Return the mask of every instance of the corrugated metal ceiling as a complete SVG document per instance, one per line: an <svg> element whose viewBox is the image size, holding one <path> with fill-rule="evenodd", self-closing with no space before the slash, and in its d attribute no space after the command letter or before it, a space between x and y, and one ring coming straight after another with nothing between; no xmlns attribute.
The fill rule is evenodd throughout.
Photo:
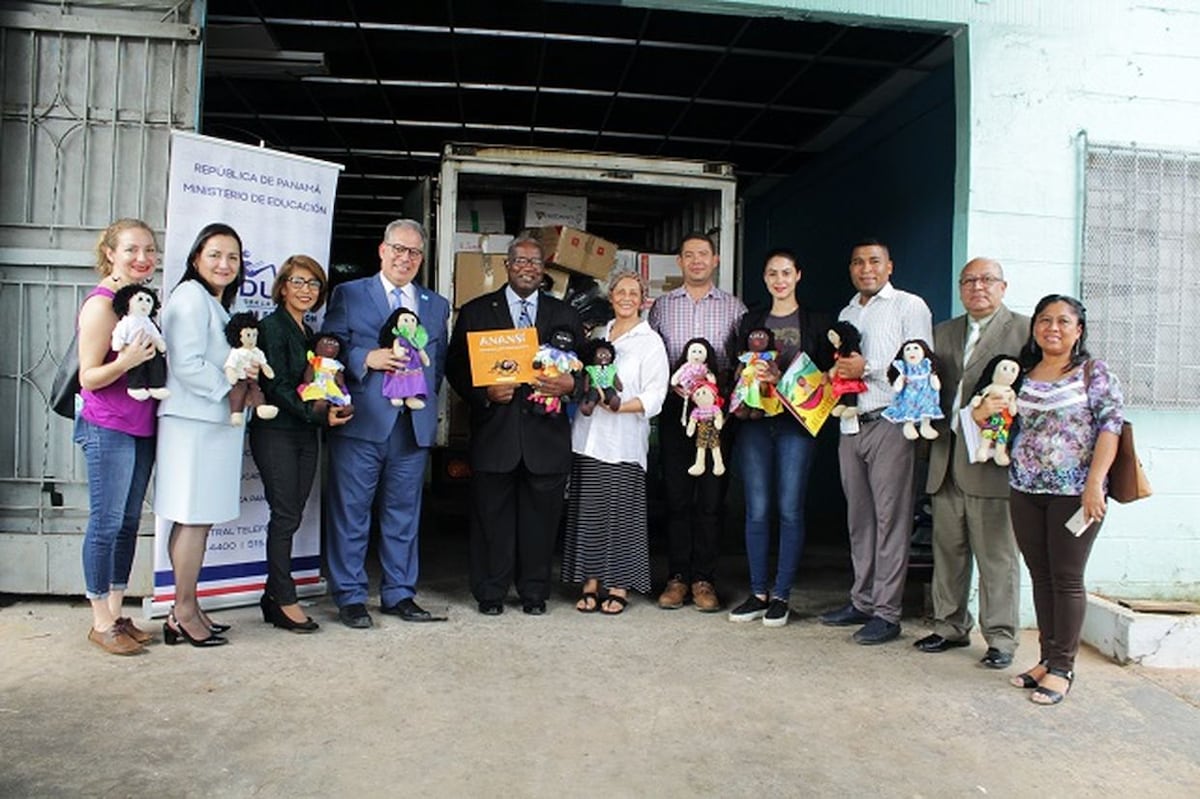
<svg viewBox="0 0 1200 799"><path fill-rule="evenodd" d="M453 141L590 150L733 162L744 193L762 189L779 177L794 173L951 57L947 30L880 29L792 19L707 14L591 3L473 0L426 2L367 2L347 0L210 0L207 30L203 132L345 163L335 227L344 233L378 221L362 219L381 199L402 197L418 178L435 174L442 144Z"/></svg>

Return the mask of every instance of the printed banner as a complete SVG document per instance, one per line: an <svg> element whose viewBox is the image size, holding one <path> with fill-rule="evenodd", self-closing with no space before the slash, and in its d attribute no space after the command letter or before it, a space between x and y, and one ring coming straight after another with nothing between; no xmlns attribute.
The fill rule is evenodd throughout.
<svg viewBox="0 0 1200 799"><path fill-rule="evenodd" d="M246 280L233 310L253 310L261 316L275 309L270 296L278 265L294 254L306 254L328 269L333 207L340 165L181 131L172 131L166 239L163 262L164 303L170 303L170 293L183 275L187 253L200 229L213 221L231 224L243 240ZM269 513L257 467L250 456L248 440L244 451L240 518L212 527L198 589L205 608L256 603L266 582L265 537ZM320 486L319 477L308 500L301 526L294 537L292 571L300 595L310 595L325 591L320 574ZM156 520L154 591L145 608L149 616L165 615L175 598L174 580L167 549L170 523L160 518Z"/></svg>

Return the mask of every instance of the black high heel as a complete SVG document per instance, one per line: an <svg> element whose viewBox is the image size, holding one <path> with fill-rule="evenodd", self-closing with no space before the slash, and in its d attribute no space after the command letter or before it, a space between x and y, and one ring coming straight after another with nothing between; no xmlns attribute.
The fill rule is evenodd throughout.
<svg viewBox="0 0 1200 799"><path fill-rule="evenodd" d="M212 647L227 644L229 640L213 632L204 639L194 639L172 614L163 624L164 644L173 646L181 642L181 638L186 641L194 647ZM176 626L171 626L172 621Z"/></svg>
<svg viewBox="0 0 1200 799"><path fill-rule="evenodd" d="M260 601L260 607L262 611L264 622L269 623L278 628L297 633L309 633L319 629L319 624L311 618L306 616L305 622L298 622L290 618L283 610L278 602L270 598L265 593Z"/></svg>
<svg viewBox="0 0 1200 799"><path fill-rule="evenodd" d="M232 625L215 622L205 616L201 610L201 618L210 631L211 633L220 635L230 630ZM173 614L174 606L172 605L170 613Z"/></svg>

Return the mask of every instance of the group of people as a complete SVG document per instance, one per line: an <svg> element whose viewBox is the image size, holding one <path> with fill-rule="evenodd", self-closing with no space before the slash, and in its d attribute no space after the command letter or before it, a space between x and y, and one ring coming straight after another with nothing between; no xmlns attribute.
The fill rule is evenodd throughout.
<svg viewBox="0 0 1200 799"><path fill-rule="evenodd" d="M552 583L552 558L566 504L561 580L579 585L578 612L620 615L633 593L651 592L647 518L647 453L656 415L667 513L668 570L658 607L720 611L714 576L726 477L722 461L698 470L697 435L731 450L744 487L749 596L727 614L732 621L784 626L805 538L804 505L815 438L789 413L753 413L697 431L687 412L690 387L676 378L691 358L717 397L729 396L740 352L752 338L772 341L771 362L752 373L768 385L802 352L837 382L862 385L855 411L840 416L839 458L854 576L848 603L819 617L821 624L858 627L853 640L869 646L898 638L912 522L916 444L883 414L895 391L887 373L903 343L921 340L939 363L941 416L931 448L928 487L934 507L934 631L914 644L926 653L966 646L974 621L968 611L972 556L980 565L979 624L987 644L984 666L1008 668L1017 644L1018 547L1030 571L1041 642L1039 662L1011 680L1045 705L1059 702L1070 688L1084 609L1083 570L1105 513L1105 479L1123 420L1120 386L1103 361L1089 358L1083 304L1060 294L1042 298L1030 319L1006 309L1003 267L994 259L976 258L963 267L958 283L965 314L937 325L922 298L894 287L888 246L872 239L853 246L848 270L856 293L836 317L861 332L861 351L835 356L828 332L833 319L799 301L800 263L790 250L771 251L762 270L770 304L754 311L715 284L720 259L708 235L687 234L676 253L683 285L657 298L643 319L648 287L640 273L617 269L607 282L614 317L588 341L577 311L543 291L545 253L538 239L519 235L507 250L505 287L464 304L450 333L448 300L416 282L428 248L423 226L405 218L388 225L378 249L380 272L330 289L325 272L312 258L294 254L278 270L272 293L277 309L259 324L259 341L273 370L247 368L278 415L250 422L250 443L270 508L263 620L296 633L319 628L299 606L290 572L291 545L318 466L318 429L328 427L327 566L339 620L355 630L372 627L365 560L374 510L379 517L380 611L414 623L438 619L415 602L423 479L437 423L437 402L397 398L398 373L423 397L436 397L444 377L470 409L470 588L481 614L499 616L514 585L524 614L545 614ZM126 374L155 356L155 342L141 334L117 352L108 346L118 319L111 300L121 286L149 282L158 263L154 233L140 220L119 220L105 231L96 250L101 280L78 314L82 408L75 427L88 467L91 514L82 554L93 619L89 639L113 654L137 654L151 638L121 612L144 493L157 461L155 511L172 522L169 549L175 580L175 604L163 627L164 641L204 647L226 644L228 627L205 615L195 594L210 527L237 518L244 428L230 424L227 322L243 276L241 239L229 225L211 224L200 231L162 317L169 368L164 400L131 397ZM530 383L479 386L472 375L467 333L533 326L541 343L560 335L607 367L541 373ZM960 408L976 405L969 419L981 427L1006 408L1000 398L970 402L986 363L1002 352L1018 357L1023 377L1017 399L1020 433L1011 441L1011 468L974 459L959 430ZM305 391L322 356L337 367L342 401L313 401ZM593 378L608 392L585 413L566 413L545 399L580 400ZM421 328L420 346L397 347L400 315ZM315 336L304 317L329 301L322 331ZM1063 525L1081 507L1086 526L1076 535ZM778 555L770 573L772 517L778 520Z"/></svg>

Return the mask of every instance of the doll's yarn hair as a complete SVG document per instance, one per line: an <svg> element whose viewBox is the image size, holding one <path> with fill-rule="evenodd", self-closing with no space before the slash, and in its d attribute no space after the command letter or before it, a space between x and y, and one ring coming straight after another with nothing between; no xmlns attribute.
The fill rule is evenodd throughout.
<svg viewBox="0 0 1200 799"><path fill-rule="evenodd" d="M831 329L836 332L841 342L837 349L838 354L843 357L861 351L861 333L854 324L848 321L837 321L832 325Z"/></svg>
<svg viewBox="0 0 1200 799"><path fill-rule="evenodd" d="M128 314L131 301L135 295L143 293L151 297L153 301L153 306L151 312L152 316L160 310L160 303L157 293L147 286L140 284L131 284L121 288L115 293L112 303L112 309L118 318L123 318Z"/></svg>
<svg viewBox="0 0 1200 799"><path fill-rule="evenodd" d="M724 406L724 401L717 386L713 383L707 380L703 380L697 382L692 388L688 398L688 402L695 406L695 404L692 398L699 389L706 388L710 390L714 397L714 406L720 408Z"/></svg>
<svg viewBox="0 0 1200 799"><path fill-rule="evenodd" d="M893 359L893 364L889 367L887 378L889 382L893 381L901 374L894 365L894 361L903 360L904 349L911 344L918 344L922 349L923 353L923 357L929 359L931 366L931 373L937 374L939 370L939 362L931 346L924 339L909 339L902 343Z"/></svg>
<svg viewBox="0 0 1200 799"><path fill-rule="evenodd" d="M1020 368L1020 361L1018 355L1000 354L990 359L980 376L971 395L964 395L963 401L964 405L969 401L968 397L973 397L979 395L992 383L995 370L999 363L1005 360L1010 360L1018 364L1018 374L1011 387L1014 392L1019 391L1024 379L1026 369Z"/></svg>
<svg viewBox="0 0 1200 799"><path fill-rule="evenodd" d="M688 362L687 352L697 343L705 347L707 354L705 364L709 372L715 376L717 373L717 364L715 352L713 346L706 338L700 337L696 337L688 341L685 345L680 356L677 360L673 367L673 372L681 367Z"/></svg>
<svg viewBox="0 0 1200 799"><path fill-rule="evenodd" d="M381 328L378 341L380 346L384 348L391 348L393 345L398 334L398 321L401 315L407 314L413 317L418 325L420 324L420 319L417 313L401 306L393 310Z"/></svg>
<svg viewBox="0 0 1200 799"><path fill-rule="evenodd" d="M560 326L554 328L551 332L549 339L549 344L556 349L563 351L573 351L576 345L575 336L573 331L568 327Z"/></svg>
<svg viewBox="0 0 1200 799"><path fill-rule="evenodd" d="M602 350L608 351L610 355L610 363L615 362L616 354L615 348L611 342L602 338L588 341L585 359L587 363L595 363L596 356Z"/></svg>
<svg viewBox="0 0 1200 799"><path fill-rule="evenodd" d="M238 348L242 346L241 337L242 331L246 329L257 329L259 325L258 317L252 312L244 311L233 315L225 327L225 337L231 347Z"/></svg>
<svg viewBox="0 0 1200 799"><path fill-rule="evenodd" d="M338 358L342 358L345 351L345 345L341 338L329 332L319 332L312 335L309 339L307 349L311 352L316 352L316 346L321 339L329 339L337 343L338 349Z"/></svg>
<svg viewBox="0 0 1200 799"><path fill-rule="evenodd" d="M742 343L743 347L743 351L749 351L750 347L749 338L755 333L765 333L767 336L767 345L764 350L774 350L776 345L774 332L767 327L761 326L749 328Z"/></svg>

